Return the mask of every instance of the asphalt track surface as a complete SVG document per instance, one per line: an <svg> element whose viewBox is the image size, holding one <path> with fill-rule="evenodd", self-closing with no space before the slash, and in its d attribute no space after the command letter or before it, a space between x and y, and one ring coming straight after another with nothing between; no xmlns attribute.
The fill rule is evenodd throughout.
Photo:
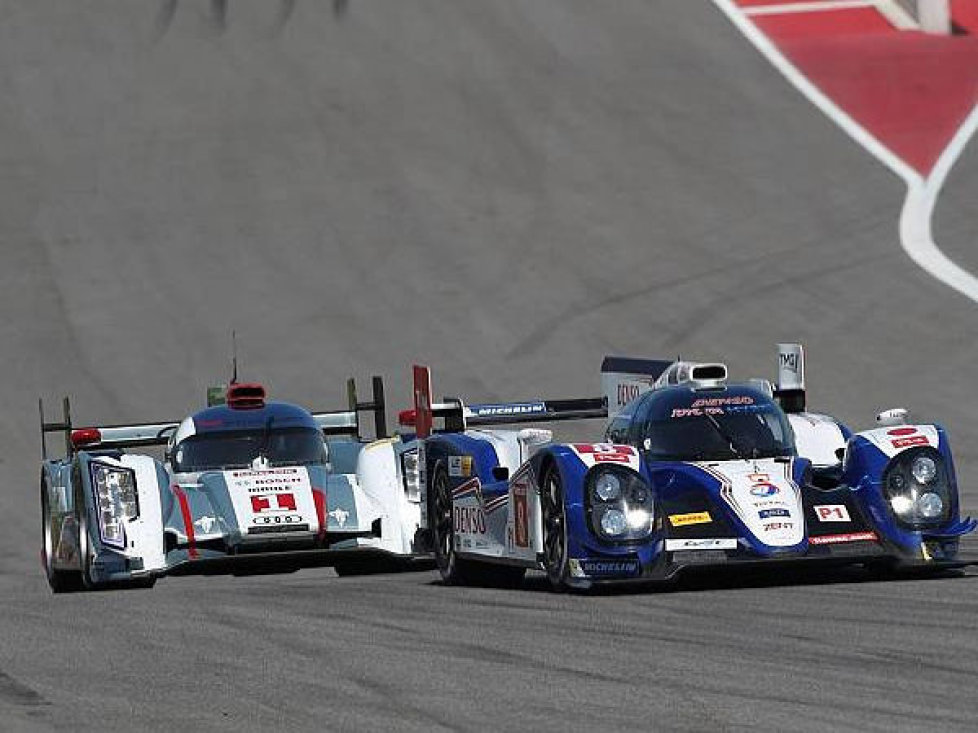
<svg viewBox="0 0 978 733"><path fill-rule="evenodd" d="M325 408L342 404L345 377L384 374L396 403L406 400L410 362L433 364L436 393L490 399L594 394L603 353L724 359L738 375L773 374L775 341L799 339L807 344L811 403L859 426L882 408L901 404L947 425L955 442L965 510L978 511L978 435L974 381L978 336L975 306L914 267L900 249L897 231L903 184L812 109L706 0L491 0L367 0L282 3L232 0L222 21L205 2L0 0L0 487L0 730L396 729L919 730L974 730L978 642L978 579L970 569L962 577L882 582L859 573L705 579L651 594L552 595L537 576L521 591L445 588L432 572L343 579L324 569L274 576L166 579L153 590L52 596L39 566L36 399L72 395L79 422L174 419L199 407L207 385L226 379L230 329L238 330L243 377L265 380L275 396ZM964 154L937 209L938 242L974 270L978 156Z"/></svg>

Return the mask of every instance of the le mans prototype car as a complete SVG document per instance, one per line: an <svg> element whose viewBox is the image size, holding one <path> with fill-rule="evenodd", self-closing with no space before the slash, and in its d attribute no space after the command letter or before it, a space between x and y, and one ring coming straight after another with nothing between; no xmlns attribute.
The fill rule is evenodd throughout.
<svg viewBox="0 0 978 733"><path fill-rule="evenodd" d="M247 573L291 570L312 565L333 565L341 576L408 563L419 554L420 496L416 485L405 483L403 465L417 454L386 435L382 380L373 378L373 402L357 403L354 380L349 382L349 410L313 413L292 404L267 401L261 384L235 384L209 392L209 407L179 422L73 429L66 397L63 422L47 424L40 404L43 463L40 478L43 565L50 585L55 592L121 585L152 585L161 575L188 573ZM66 457L48 460L44 436L51 431L65 433ZM360 440L359 413L374 411L377 441ZM163 460L126 451L143 446L165 446Z"/></svg>
<svg viewBox="0 0 978 733"><path fill-rule="evenodd" d="M859 564L884 569L897 567L946 568L955 566L960 537L976 529L975 520L960 518L955 472L946 432L938 425L908 424L906 409L880 413L877 428L855 433L835 419L805 410L803 350L799 344L780 344L779 385L757 379L739 385L728 382L726 365L608 357L603 365L604 398L473 405L454 399L432 405L429 371L415 366L415 409L401 413L401 424L413 425L418 439L422 513L443 579L450 584L516 584L528 569L544 569L553 588L583 588L610 583L667 580L691 567L807 563ZM550 431L533 428L495 429L488 426L610 416L603 442L552 443Z"/></svg>

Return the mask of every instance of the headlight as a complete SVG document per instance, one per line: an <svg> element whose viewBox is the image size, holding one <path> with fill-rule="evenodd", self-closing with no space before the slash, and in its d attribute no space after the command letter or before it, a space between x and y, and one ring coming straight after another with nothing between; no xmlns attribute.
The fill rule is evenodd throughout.
<svg viewBox="0 0 978 733"><path fill-rule="evenodd" d="M624 513L618 509L606 509L601 516L600 525L603 532L607 535L613 537L617 537L622 535L628 530L628 524Z"/></svg>
<svg viewBox="0 0 978 733"><path fill-rule="evenodd" d="M607 472L599 474L595 482L595 493L600 500L604 501L612 501L618 499L621 494L621 481L614 473Z"/></svg>
<svg viewBox="0 0 978 733"><path fill-rule="evenodd" d="M922 455L914 459L911 465L911 472L915 480L921 484L931 484L937 476L937 466L934 460L930 456Z"/></svg>
<svg viewBox="0 0 978 733"><path fill-rule="evenodd" d="M96 500L96 507L99 523L100 536L104 544L121 548L125 548L125 531L123 521L136 519L139 515L138 493L136 488L135 473L131 469L118 467L92 461L90 465L91 481Z"/></svg>
<svg viewBox="0 0 978 733"><path fill-rule="evenodd" d="M600 465L591 470L586 480L587 501L591 527L599 537L610 540L642 540L651 533L654 520L654 500L649 487L640 475L624 467Z"/></svg>
<svg viewBox="0 0 978 733"><path fill-rule="evenodd" d="M902 452L891 463L884 474L883 489L890 508L898 522L912 529L920 529L926 526L935 526L950 519L951 505L950 483L943 457L936 451L930 448Z"/></svg>
<svg viewBox="0 0 978 733"><path fill-rule="evenodd" d="M916 503L919 514L924 518L930 520L940 517L943 512L944 507L944 503L941 497L937 494L933 492L928 492L919 496Z"/></svg>
<svg viewBox="0 0 978 733"><path fill-rule="evenodd" d="M405 493L408 500L416 502L420 500L420 471L418 453L417 448L401 453L402 474Z"/></svg>

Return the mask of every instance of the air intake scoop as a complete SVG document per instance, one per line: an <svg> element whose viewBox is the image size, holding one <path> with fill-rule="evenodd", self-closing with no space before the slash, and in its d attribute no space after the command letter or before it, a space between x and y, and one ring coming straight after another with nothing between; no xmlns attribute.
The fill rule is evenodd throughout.
<svg viewBox="0 0 978 733"><path fill-rule="evenodd" d="M229 386L226 399L227 405L232 409L244 410L253 409L260 409L264 407L266 394L264 387L260 384L254 383L244 383L240 384L233 384Z"/></svg>

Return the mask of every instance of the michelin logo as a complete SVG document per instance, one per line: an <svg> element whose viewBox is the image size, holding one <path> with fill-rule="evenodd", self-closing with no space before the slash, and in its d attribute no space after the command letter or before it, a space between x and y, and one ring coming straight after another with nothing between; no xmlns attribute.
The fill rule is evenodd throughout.
<svg viewBox="0 0 978 733"><path fill-rule="evenodd" d="M491 405L479 405L471 406L472 413L476 416L482 417L509 416L520 416L534 414L546 414L546 405L542 402L536 402L534 403L522 403Z"/></svg>

